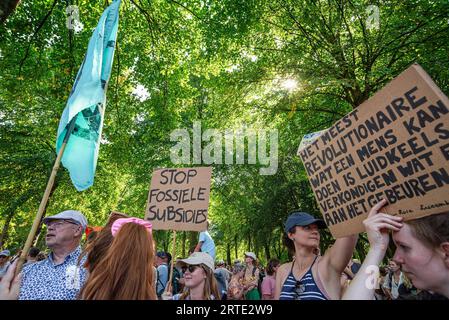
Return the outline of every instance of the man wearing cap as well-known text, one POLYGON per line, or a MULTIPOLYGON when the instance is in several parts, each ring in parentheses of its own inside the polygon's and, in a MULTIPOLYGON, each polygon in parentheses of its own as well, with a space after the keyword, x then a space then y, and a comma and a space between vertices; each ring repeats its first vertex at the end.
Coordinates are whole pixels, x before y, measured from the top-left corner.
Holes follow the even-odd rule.
POLYGON ((0 252, 0 280, 5 275, 8 268, 10 264, 9 259, 10 255, 10 251, 8 250, 4 250, 0 252))
POLYGON ((76 299, 79 291, 86 279, 87 274, 82 261, 78 265, 78 260, 81 253, 80 241, 87 225, 87 220, 81 212, 73 210, 68 210, 59 213, 56 215, 44 218, 43 223, 47 225, 46 246, 52 250, 47 259, 25 267, 23 270, 23 277, 20 291, 19 300, 72 300, 76 299))
POLYGON ((339 238, 335 241, 334 245, 327 250, 323 256, 319 255, 316 249, 320 246, 320 236, 319 229, 327 228, 325 222, 305 212, 295 211, 289 215, 285 224, 285 228, 284 241, 289 251, 294 257, 293 261, 280 266, 277 272, 276 277, 275 299, 286 300, 339 300, 341 296, 341 287, 340 278, 353 253, 357 240, 357 235, 339 238))

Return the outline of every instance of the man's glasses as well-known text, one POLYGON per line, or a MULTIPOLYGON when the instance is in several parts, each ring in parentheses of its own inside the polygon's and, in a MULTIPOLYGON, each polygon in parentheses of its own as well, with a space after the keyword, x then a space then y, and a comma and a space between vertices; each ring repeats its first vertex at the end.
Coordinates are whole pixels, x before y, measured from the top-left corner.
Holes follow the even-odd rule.
POLYGON ((51 227, 52 228, 59 228, 65 224, 71 224, 78 225, 78 224, 69 220, 58 220, 60 221, 48 222, 47 224, 47 228, 51 227))

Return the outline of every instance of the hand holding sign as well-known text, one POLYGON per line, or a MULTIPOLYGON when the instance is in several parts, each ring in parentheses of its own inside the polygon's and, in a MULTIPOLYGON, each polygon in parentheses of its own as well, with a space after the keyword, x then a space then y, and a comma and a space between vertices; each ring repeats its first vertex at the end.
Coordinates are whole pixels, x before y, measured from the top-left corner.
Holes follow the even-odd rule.
POLYGON ((371 210, 369 214, 367 219, 362 222, 364 226, 368 236, 368 240, 370 244, 370 248, 374 250, 378 250, 384 253, 388 247, 389 239, 389 230, 398 231, 402 226, 402 222, 403 218, 398 216, 393 216, 379 212, 380 209, 388 203, 385 199, 375 205, 371 210))

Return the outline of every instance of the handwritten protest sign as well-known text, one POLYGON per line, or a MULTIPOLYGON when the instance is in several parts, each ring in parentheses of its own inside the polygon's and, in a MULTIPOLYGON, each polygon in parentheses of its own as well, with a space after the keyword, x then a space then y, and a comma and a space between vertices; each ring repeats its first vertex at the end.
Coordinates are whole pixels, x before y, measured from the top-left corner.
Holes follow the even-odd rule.
POLYGON ((321 130, 321 131, 305 134, 302 139, 298 148, 298 154, 305 148, 313 143, 317 138, 323 134, 326 130, 321 130))
POLYGON ((183 168, 161 169, 155 170, 152 176, 151 185, 148 197, 147 210, 145 215, 145 219, 151 221, 154 229, 193 231, 201 231, 206 230, 207 226, 208 206, 209 202, 211 175, 211 167, 199 167, 197 168, 183 168))
POLYGON ((304 149, 298 152, 303 162, 322 214, 334 237, 340 237, 364 231, 362 223, 372 206, 384 197, 390 204, 382 211, 390 214, 403 216, 405 221, 449 210, 449 100, 420 66, 415 64, 410 67, 364 103, 341 119, 304 149))

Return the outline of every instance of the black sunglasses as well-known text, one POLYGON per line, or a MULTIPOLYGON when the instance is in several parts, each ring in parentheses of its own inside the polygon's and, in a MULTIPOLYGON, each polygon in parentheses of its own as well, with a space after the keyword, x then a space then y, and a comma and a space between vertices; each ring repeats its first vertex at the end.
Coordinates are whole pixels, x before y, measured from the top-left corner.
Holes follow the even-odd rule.
POLYGON ((201 266, 199 265, 189 265, 186 267, 186 271, 187 270, 191 273, 193 273, 197 268, 201 268, 201 266))
POLYGON ((295 288, 295 290, 294 290, 297 296, 298 298, 299 296, 299 295, 305 292, 305 284, 303 284, 299 281, 296 281, 295 288))

